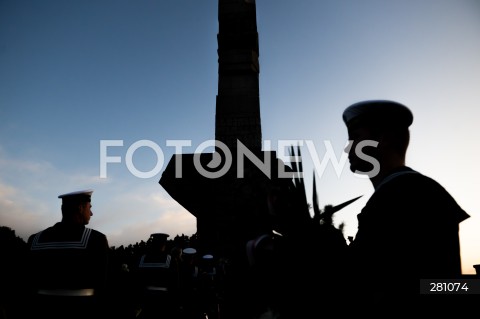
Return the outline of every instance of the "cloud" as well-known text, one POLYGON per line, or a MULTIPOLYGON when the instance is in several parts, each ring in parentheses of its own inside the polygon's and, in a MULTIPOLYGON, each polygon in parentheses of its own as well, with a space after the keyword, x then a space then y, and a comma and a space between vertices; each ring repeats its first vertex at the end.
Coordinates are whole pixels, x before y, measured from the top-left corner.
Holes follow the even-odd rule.
POLYGON ((110 246, 116 246, 134 244, 142 240, 146 241, 152 233, 160 232, 169 233, 172 239, 177 235, 184 235, 190 236, 196 232, 196 218, 175 201, 157 184, 155 189, 150 186, 142 187, 135 187, 119 193, 113 196, 109 196, 109 200, 106 202, 99 203, 98 211, 92 218, 92 224, 104 231, 108 238, 110 246), (110 208, 107 202, 111 202, 112 197, 117 203, 110 208))
POLYGON ((17 236, 19 236, 25 240, 27 240, 29 235, 39 230, 50 222, 48 216, 48 207, 40 202, 38 202, 27 193, 10 185, 5 184, 0 180, 0 225, 8 227, 15 231, 17 236))

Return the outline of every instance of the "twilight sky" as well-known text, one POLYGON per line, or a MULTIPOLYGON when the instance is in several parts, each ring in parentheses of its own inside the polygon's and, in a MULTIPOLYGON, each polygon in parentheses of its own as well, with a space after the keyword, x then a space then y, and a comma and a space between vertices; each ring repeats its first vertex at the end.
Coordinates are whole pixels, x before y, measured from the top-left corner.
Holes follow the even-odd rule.
MULTIPOLYGON (((94 189, 91 227, 105 232, 112 246, 126 245, 147 239, 152 232, 192 235, 196 230, 195 218, 168 195, 158 182, 169 159, 175 152, 172 141, 189 140, 191 146, 184 148, 183 153, 193 153, 202 142, 214 139, 215 100, 217 92, 218 70, 217 58, 218 0, 71 0, 0 0, 0 225, 10 227, 23 239, 61 219, 59 194, 82 189, 94 189), (107 163, 105 177, 101 176, 101 141, 109 141, 108 156, 120 157, 121 163, 107 163)), ((407 105, 415 113, 406 164, 439 181, 471 216, 460 227, 463 273, 476 273, 472 264, 480 264, 479 140, 480 94, 480 2, 473 0, 409 0, 389 1, 257 0, 257 19, 260 48, 260 99, 264 147, 288 154, 280 145, 302 144, 307 189, 311 194, 312 176, 316 162, 320 205, 337 204, 362 194, 361 199, 336 214, 335 223, 345 222, 345 236, 355 236, 356 216, 373 191, 370 182, 352 174, 340 160, 348 137, 340 115, 347 106, 363 99, 392 99, 407 105)))

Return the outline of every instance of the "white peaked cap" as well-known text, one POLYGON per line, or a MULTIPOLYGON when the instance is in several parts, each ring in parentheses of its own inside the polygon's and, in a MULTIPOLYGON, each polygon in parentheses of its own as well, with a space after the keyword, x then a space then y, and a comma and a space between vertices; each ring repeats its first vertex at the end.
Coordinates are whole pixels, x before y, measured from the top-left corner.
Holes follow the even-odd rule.
POLYGON ((58 198, 63 198, 67 197, 74 196, 82 195, 91 196, 93 192, 93 190, 89 189, 91 190, 86 190, 76 191, 64 194, 58 196, 58 198))
POLYGON ((93 193, 93 190, 89 189, 90 190, 73 191, 75 192, 66 193, 58 196, 58 198, 62 199, 62 202, 90 202, 92 193, 93 193))
POLYGON ((191 247, 183 249, 183 253, 186 254, 195 254, 197 252, 195 248, 192 248, 191 247))
POLYGON ((387 100, 367 100, 352 104, 344 110, 342 117, 346 125, 348 126, 356 120, 376 125, 403 127, 409 127, 413 121, 413 115, 410 109, 398 102, 387 100))

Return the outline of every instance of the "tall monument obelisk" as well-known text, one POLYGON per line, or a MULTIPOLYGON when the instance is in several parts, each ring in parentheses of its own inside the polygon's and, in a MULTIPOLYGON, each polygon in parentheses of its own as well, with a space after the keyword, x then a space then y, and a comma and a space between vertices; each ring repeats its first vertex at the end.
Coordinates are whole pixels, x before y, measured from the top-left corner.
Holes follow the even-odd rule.
POLYGON ((237 139, 253 152, 257 153, 262 150, 259 90, 259 51, 256 15, 256 7, 254 1, 236 0, 220 0, 218 9, 219 31, 217 38, 218 42, 218 56, 219 70, 218 93, 216 103, 216 119, 215 134, 216 140, 225 143, 232 151, 237 148, 237 139))
POLYGON ((265 230, 267 223, 266 187, 275 177, 278 172, 278 165, 283 165, 277 160, 275 151, 262 151, 259 87, 259 51, 255 1, 251 0, 219 0, 218 13, 219 27, 218 38, 218 56, 219 68, 218 93, 216 102, 215 133, 216 146, 219 142, 227 146, 233 157, 233 162, 227 172, 218 178, 212 178, 200 173, 194 163, 196 155, 204 168, 221 152, 194 154, 177 154, 172 157, 159 182, 171 196, 197 218, 197 236, 203 248, 212 252, 229 257, 233 255, 243 254, 245 242, 265 230), (267 163, 265 158, 270 158, 268 170, 273 174, 268 177, 255 165, 247 159, 241 165, 242 177, 238 179, 237 158, 237 142, 245 146, 261 161, 267 163), (181 178, 176 174, 181 170, 181 178))

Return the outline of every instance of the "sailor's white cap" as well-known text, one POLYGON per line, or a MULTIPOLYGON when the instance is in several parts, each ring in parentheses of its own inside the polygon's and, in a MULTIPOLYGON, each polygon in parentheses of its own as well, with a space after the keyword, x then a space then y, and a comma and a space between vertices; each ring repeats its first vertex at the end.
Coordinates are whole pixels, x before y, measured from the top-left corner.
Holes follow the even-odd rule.
POLYGON ((91 200, 91 196, 93 192, 93 190, 89 189, 88 190, 84 190, 71 192, 59 195, 58 198, 62 199, 63 202, 67 201, 86 202, 90 202, 91 200))
POLYGON ((192 255, 196 253, 198 251, 194 248, 190 247, 183 249, 183 254, 192 255))
POLYGON ((397 127, 403 127, 407 128, 413 123, 413 115, 410 109, 401 103, 389 100, 367 100, 352 104, 344 110, 342 117, 346 125, 349 126, 354 123, 367 123, 371 125, 390 127, 390 126, 397 127))
POLYGON ((209 254, 207 254, 205 255, 201 258, 206 259, 208 260, 213 259, 213 255, 209 254))

